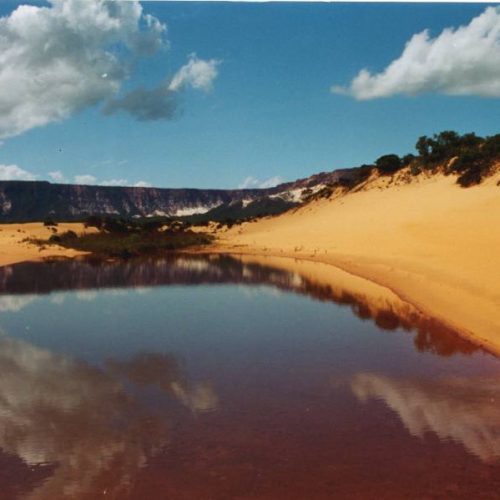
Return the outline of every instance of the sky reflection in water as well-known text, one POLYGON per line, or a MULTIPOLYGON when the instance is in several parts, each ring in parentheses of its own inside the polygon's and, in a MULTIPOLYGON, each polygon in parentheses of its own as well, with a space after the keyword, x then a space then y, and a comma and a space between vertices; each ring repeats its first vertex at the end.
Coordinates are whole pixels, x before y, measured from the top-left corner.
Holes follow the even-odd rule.
POLYGON ((227 257, 180 257, 158 260, 132 261, 103 264, 70 262, 18 265, 0 269, 0 450, 0 482, 5 498, 166 498, 229 498, 250 493, 255 498, 330 497, 353 498, 360 495, 382 495, 383 499, 443 493, 456 496, 493 492, 500 454, 500 367, 497 359, 396 300, 380 304, 365 293, 302 275, 287 265, 269 265, 227 257), (464 480, 463 464, 472 469, 486 481, 464 480), (426 480, 416 485, 411 470, 427 474, 426 480))

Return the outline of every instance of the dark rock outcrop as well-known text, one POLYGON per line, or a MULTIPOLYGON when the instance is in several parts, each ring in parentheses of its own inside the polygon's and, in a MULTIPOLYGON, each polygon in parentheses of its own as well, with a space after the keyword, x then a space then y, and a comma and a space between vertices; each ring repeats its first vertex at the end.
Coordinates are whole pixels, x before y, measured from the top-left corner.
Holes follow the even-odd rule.
MULTIPOLYGON (((317 175, 265 189, 181 189, 137 187, 96 186, 61 184, 55 184, 44 181, 0 181, 0 222, 14 222, 39 221, 51 218, 68 221, 81 219, 91 215, 112 215, 129 217, 164 216, 178 216, 205 213, 216 207, 245 201, 245 205, 256 200, 274 199, 280 198, 286 202, 296 203, 302 201, 302 192, 318 186, 334 183, 346 178, 356 178, 358 169, 345 169, 317 175)), ((291 205, 282 204, 284 210, 291 205)), ((275 207, 270 213, 276 213, 275 207)))
POLYGON ((130 216, 176 215, 180 212, 193 213, 206 211, 215 206, 246 198, 253 199, 263 195, 262 190, 232 190, 168 189, 136 187, 92 186, 55 184, 37 181, 2 181, 0 185, 0 221, 30 221, 43 220, 50 217, 65 220, 80 219, 89 215, 111 215, 130 216))

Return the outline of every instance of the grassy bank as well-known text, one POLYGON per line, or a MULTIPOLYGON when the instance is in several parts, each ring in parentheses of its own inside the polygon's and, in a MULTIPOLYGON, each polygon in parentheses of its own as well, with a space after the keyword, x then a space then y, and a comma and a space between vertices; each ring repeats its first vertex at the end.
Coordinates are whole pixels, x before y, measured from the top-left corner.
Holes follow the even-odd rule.
POLYGON ((82 252, 87 252, 97 256, 126 258, 143 255, 147 255, 209 244, 213 238, 210 234, 198 233, 186 228, 181 224, 174 224, 166 226, 155 222, 148 223, 122 219, 93 217, 86 223, 86 227, 94 227, 98 231, 79 234, 71 230, 59 233, 56 224, 52 225, 52 235, 46 239, 33 239, 29 241, 43 247, 57 245, 57 246, 82 252))

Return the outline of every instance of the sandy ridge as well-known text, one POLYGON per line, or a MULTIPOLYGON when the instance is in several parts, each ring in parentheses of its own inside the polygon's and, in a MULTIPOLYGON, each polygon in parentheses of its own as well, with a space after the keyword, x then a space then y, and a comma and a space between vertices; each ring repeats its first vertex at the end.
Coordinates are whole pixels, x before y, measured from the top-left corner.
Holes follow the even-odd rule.
MULTIPOLYGON (((439 320, 491 350, 500 353, 500 185, 500 173, 478 186, 466 189, 457 186, 453 177, 437 176, 420 178, 410 184, 387 178, 379 179, 357 192, 328 199, 321 199, 280 216, 243 224, 217 234, 218 242, 207 251, 254 255, 270 255, 315 261, 333 265, 349 273, 365 278, 386 288, 427 315, 439 320)), ((53 231, 40 223, 0 225, 0 266, 28 260, 41 260, 48 257, 75 257, 82 253, 58 247, 41 248, 22 241, 27 237, 47 238, 53 231)), ((79 232, 84 231, 83 224, 59 224, 57 229, 60 233, 69 229, 79 232)))
MULTIPOLYGON (((30 238, 43 239, 48 239, 54 232, 53 228, 45 226, 40 222, 35 223, 0 224, 0 266, 4 266, 26 261, 39 261, 49 258, 72 258, 85 254, 82 252, 53 245, 46 247, 41 247, 25 240, 30 238)), ((82 223, 60 223, 55 229, 58 234, 62 233, 66 231, 71 230, 79 234, 88 231, 92 231, 92 229, 86 229, 82 223)))
POLYGON ((218 250, 227 252, 285 256, 325 262, 384 286, 426 314, 436 318, 500 354, 500 189, 497 174, 480 186, 466 189, 456 186, 454 177, 434 176, 415 183, 384 186, 389 180, 381 180, 371 185, 369 189, 334 199, 320 200, 276 218, 270 218, 231 229, 219 238, 218 250))

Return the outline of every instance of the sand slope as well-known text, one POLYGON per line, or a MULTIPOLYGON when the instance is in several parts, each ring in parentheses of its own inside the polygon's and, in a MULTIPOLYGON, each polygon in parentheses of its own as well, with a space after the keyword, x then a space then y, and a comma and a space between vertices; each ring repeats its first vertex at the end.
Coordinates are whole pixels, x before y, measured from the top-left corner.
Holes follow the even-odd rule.
MULTIPOLYGON (((25 241, 28 238, 48 239, 53 234, 53 230, 49 227, 44 226, 43 223, 26 223, 22 224, 0 224, 0 266, 2 266, 24 261, 32 261, 41 260, 48 257, 74 257, 83 253, 81 252, 56 246, 52 246, 44 248, 25 241)), ((60 223, 56 229, 59 234, 69 230, 79 233, 86 231, 95 231, 91 228, 85 229, 83 223, 60 223)))
MULTIPOLYGON (((500 354, 500 185, 500 173, 480 186, 464 189, 456 185, 453 177, 436 176, 414 180, 411 184, 396 184, 386 178, 371 182, 367 189, 340 197, 315 201, 301 208, 283 215, 237 226, 220 234, 216 250, 238 253, 286 256, 325 262, 389 288, 400 298, 412 304, 425 314, 436 318, 500 354)), ((28 260, 38 260, 48 257, 75 257, 80 252, 52 246, 44 249, 22 241, 27 237, 48 238, 53 231, 40 223, 0 225, 0 266, 28 260)), ((58 233, 71 229, 78 232, 84 231, 83 224, 59 224, 58 233)))
POLYGON ((456 185, 453 177, 436 176, 408 184, 385 186, 387 180, 374 181, 369 189, 333 199, 315 201, 293 212, 236 227, 220 235, 219 249, 239 253, 258 253, 300 257, 328 262, 385 286, 426 313, 439 319, 500 353, 500 186, 496 186, 500 178, 498 173, 480 186, 464 189, 456 185))

